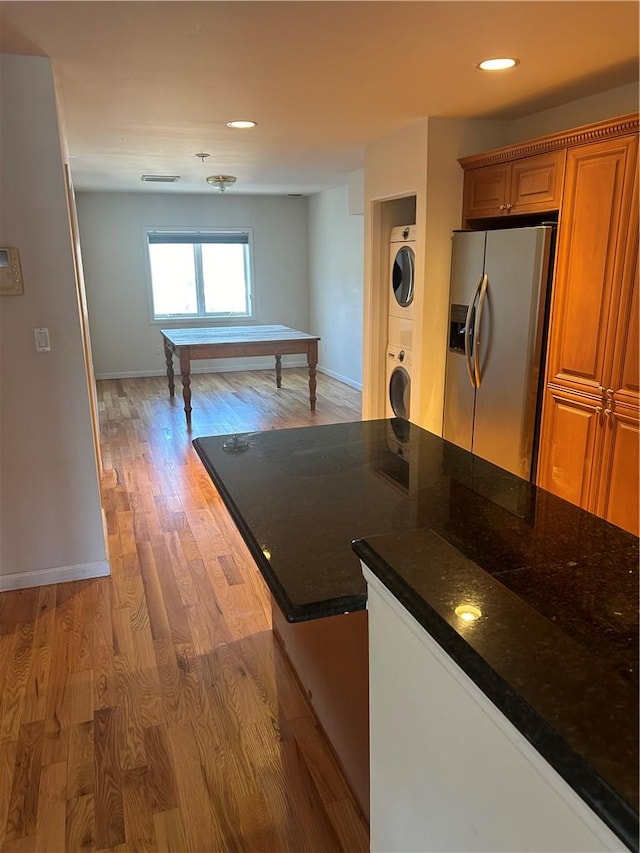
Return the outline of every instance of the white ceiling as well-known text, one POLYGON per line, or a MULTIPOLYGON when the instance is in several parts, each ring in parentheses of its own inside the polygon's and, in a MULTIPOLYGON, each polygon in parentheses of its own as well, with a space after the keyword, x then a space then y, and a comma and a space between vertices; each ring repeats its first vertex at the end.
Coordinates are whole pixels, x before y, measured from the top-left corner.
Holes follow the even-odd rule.
POLYGON ((51 57, 73 177, 76 189, 212 192, 204 178, 220 172, 238 176, 233 193, 310 193, 346 182, 345 174, 362 166, 365 145, 427 116, 461 116, 512 119, 638 79, 638 2, 482 2, 402 2, 294 2, 126 2, 5 2, 0 2, 0 51, 51 57), (518 67, 500 75, 479 72, 475 64, 485 57, 507 55, 519 57, 518 67), (141 173, 178 174, 182 181, 172 186, 142 184, 141 173), (260 126, 250 131, 229 130, 227 120, 253 118, 260 126), (201 150, 212 154, 204 164, 193 156, 201 150))

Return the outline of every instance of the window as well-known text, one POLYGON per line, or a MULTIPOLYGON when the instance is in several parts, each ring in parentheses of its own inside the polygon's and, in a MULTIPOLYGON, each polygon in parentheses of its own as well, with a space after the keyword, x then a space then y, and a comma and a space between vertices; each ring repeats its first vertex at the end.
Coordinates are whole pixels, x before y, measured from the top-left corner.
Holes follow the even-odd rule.
POLYGON ((146 231, 151 283, 153 320, 177 318, 251 317, 250 264, 249 231, 165 232, 146 231))

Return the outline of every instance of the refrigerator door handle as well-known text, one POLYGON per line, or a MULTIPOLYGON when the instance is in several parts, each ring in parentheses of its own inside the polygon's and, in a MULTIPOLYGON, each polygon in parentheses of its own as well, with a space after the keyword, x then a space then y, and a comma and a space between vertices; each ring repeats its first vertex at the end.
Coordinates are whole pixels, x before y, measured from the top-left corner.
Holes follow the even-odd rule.
POLYGON ((478 306, 476 311, 473 338, 473 361, 474 383, 476 388, 479 388, 481 384, 480 361, 480 337, 481 321, 488 285, 488 277, 485 273, 482 280, 478 300, 478 306))
POLYGON ((472 362, 474 343, 473 336, 474 338, 475 328, 471 321, 474 313, 475 305, 480 290, 485 280, 486 276, 481 276, 475 286, 467 310, 464 333, 464 346, 466 367, 472 388, 476 387, 475 377, 472 362))

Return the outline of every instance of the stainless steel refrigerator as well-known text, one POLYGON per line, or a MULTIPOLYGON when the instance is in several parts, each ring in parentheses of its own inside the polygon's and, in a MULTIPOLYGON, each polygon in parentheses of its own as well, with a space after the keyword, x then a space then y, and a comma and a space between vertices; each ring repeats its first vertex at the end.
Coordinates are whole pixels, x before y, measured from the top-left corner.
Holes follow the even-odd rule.
POLYGON ((449 314, 449 335, 446 367, 443 433, 444 438, 525 479, 531 479, 538 405, 539 385, 545 329, 545 305, 552 258, 553 226, 537 226, 499 230, 453 233, 453 246, 449 314))

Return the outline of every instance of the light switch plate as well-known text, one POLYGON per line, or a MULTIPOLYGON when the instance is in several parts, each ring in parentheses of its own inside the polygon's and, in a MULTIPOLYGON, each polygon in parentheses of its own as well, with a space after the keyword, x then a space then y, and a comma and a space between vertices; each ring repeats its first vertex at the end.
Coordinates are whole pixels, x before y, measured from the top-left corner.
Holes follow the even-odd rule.
POLYGON ((47 352, 51 351, 49 332, 48 328, 44 327, 34 328, 35 348, 37 352, 47 352))

